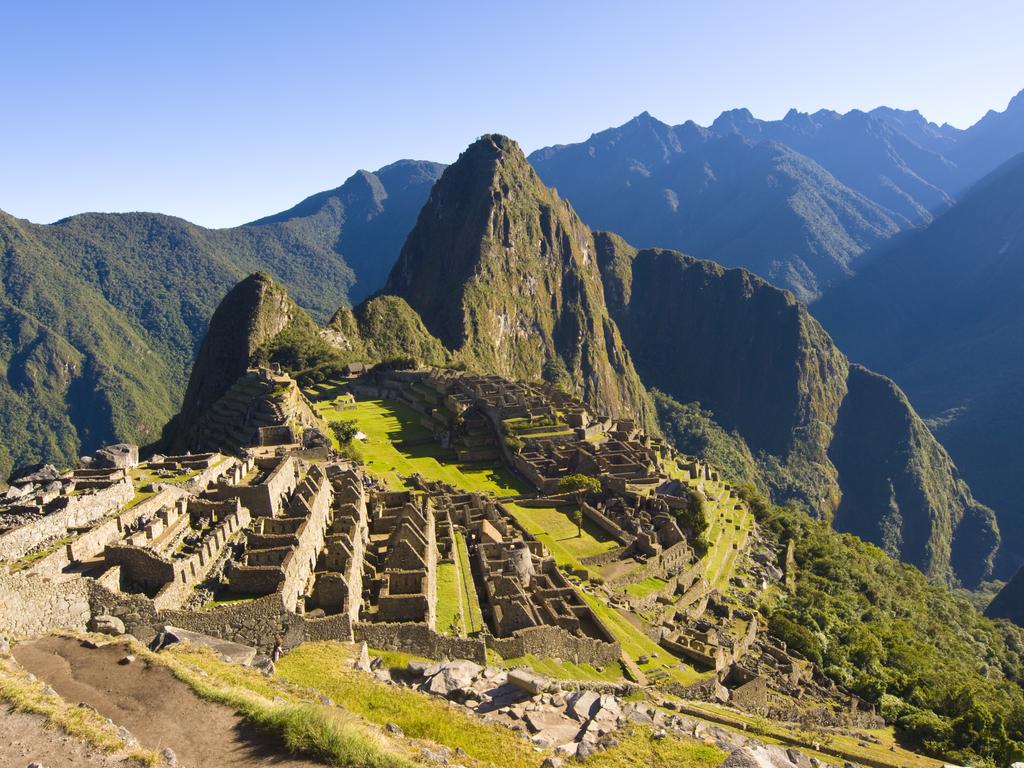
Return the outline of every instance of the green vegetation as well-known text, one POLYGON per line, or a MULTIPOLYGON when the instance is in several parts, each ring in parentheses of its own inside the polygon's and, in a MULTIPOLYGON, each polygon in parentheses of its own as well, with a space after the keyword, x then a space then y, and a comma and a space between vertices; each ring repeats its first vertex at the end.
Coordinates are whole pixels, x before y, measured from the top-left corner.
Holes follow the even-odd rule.
POLYGON ((650 577, 627 585, 626 592, 630 595, 637 598, 642 598, 665 587, 668 582, 663 579, 656 577, 650 577))
POLYGON ((468 547, 462 532, 455 532, 454 539, 459 570, 461 591, 461 601, 463 609, 463 621, 467 633, 474 633, 482 631, 484 625, 482 612, 472 575, 468 547))
POLYGON ((433 436, 420 422, 420 415, 406 404, 396 401, 358 401, 354 408, 337 409, 331 401, 316 403, 317 411, 328 421, 352 420, 367 437, 367 441, 355 441, 359 459, 364 462, 368 471, 384 480, 393 488, 405 487, 396 475, 408 476, 418 472, 430 480, 440 480, 469 491, 491 493, 500 497, 519 494, 526 490, 526 486, 504 467, 497 464, 484 466, 458 463, 454 451, 443 449, 433 440, 433 436))
POLYGON ((398 748, 387 743, 358 718, 341 709, 313 702, 292 686, 264 678, 257 670, 225 663, 210 649, 185 645, 163 654, 155 654, 136 644, 134 652, 143 654, 152 663, 162 664, 204 699, 233 709, 256 728, 280 740, 291 752, 311 756, 338 767, 363 766, 370 768, 412 768, 414 762, 398 748))
POLYGON ((454 563, 438 563, 436 567, 436 595, 435 624, 439 632, 445 633, 457 636, 463 636, 466 632, 461 602, 462 581, 460 577, 458 566, 454 563))
POLYGON ((584 591, 582 596, 594 611, 604 622, 627 655, 635 661, 642 656, 648 656, 647 663, 638 666, 646 673, 662 670, 673 679, 685 685, 692 683, 704 676, 661 647, 651 639, 632 621, 599 597, 584 591))
POLYGON ((587 764, 592 764, 599 768, 636 768, 640 766, 654 768, 715 768, 725 760, 727 753, 715 747, 690 740, 669 737, 657 739, 653 738, 651 728, 635 728, 618 740, 618 744, 599 753, 595 757, 588 759, 587 764))
POLYGON ((558 564, 576 571, 585 571, 594 576, 600 576, 599 569, 581 564, 580 560, 603 554, 617 548, 619 544, 589 519, 584 518, 580 530, 566 508, 525 506, 515 503, 506 503, 506 508, 524 527, 547 547, 558 564))
POLYGON ((554 678, 564 680, 580 680, 604 682, 619 682, 623 680, 624 674, 622 667, 618 662, 607 666, 600 670, 587 663, 577 664, 570 661, 558 660, 546 657, 540 657, 530 654, 525 656, 502 660, 502 666, 509 669, 521 666, 528 666, 536 672, 554 678))
POLYGON ((1024 672, 1024 631, 1006 622, 995 622, 980 615, 966 600, 955 596, 945 587, 933 585, 915 568, 895 561, 878 548, 847 534, 838 534, 797 509, 775 507, 756 497, 753 505, 765 527, 783 540, 796 541, 797 593, 769 610, 769 628, 792 648, 818 664, 833 680, 876 705, 909 744, 965 765, 986 761, 1004 765, 1024 757, 1024 672))
POLYGON ((281 677, 296 684, 314 689, 330 697, 336 704, 378 725, 395 722, 410 738, 427 739, 454 749, 461 747, 468 755, 484 764, 513 768, 536 768, 540 760, 533 752, 531 745, 513 732, 495 725, 488 725, 471 716, 454 710, 444 702, 410 690, 380 683, 350 668, 351 647, 333 642, 303 644, 286 655, 277 666, 281 677))

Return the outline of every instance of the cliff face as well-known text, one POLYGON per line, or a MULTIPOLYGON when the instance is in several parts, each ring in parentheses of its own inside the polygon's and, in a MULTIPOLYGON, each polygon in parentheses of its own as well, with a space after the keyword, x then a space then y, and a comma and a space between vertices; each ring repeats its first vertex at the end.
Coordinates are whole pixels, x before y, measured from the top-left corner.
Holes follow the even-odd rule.
POLYGON ((730 270, 671 251, 634 249, 615 235, 597 234, 598 258, 603 273, 609 307, 645 383, 684 404, 698 402, 725 431, 738 433, 756 457, 763 481, 776 499, 798 498, 823 517, 833 517, 835 526, 886 547, 891 553, 939 579, 958 578, 973 585, 990 572, 998 535, 992 511, 975 501, 952 462, 897 387, 888 379, 849 363, 824 330, 791 295, 742 270, 730 270))
POLYGON ((541 183, 516 143, 502 136, 485 136, 468 148, 437 182, 389 277, 384 292, 403 298, 421 317, 426 328, 469 367, 515 378, 535 379, 558 375, 594 406, 614 416, 637 416, 651 425, 653 409, 606 307, 593 237, 569 205, 541 183))
POLYGON ((293 325, 314 326, 311 320, 266 273, 257 272, 242 280, 223 299, 214 313, 194 364, 180 412, 168 427, 167 439, 170 450, 182 450, 188 443, 192 429, 209 407, 224 395, 255 361, 256 353, 268 342, 293 325))
POLYGON ((1021 568, 1016 574, 995 597, 986 609, 985 614, 991 618, 1005 618, 1024 628, 1024 568, 1021 568))

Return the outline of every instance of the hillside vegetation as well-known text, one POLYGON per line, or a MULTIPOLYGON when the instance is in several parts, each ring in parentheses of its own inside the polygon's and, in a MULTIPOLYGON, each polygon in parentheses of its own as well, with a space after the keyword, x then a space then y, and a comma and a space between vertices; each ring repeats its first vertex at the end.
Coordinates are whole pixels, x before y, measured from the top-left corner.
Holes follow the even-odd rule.
POLYGON ((795 593, 769 611, 769 629, 823 669, 835 681, 879 707, 882 714, 912 745, 967 766, 985 762, 1006 765, 1024 755, 1024 631, 1009 623, 988 620, 963 598, 929 582, 917 569, 895 561, 878 548, 851 535, 838 533, 794 507, 774 507, 749 488, 745 493, 762 523, 783 541, 796 541, 797 585, 795 593))
POLYGON ((66 465, 105 443, 118 441, 151 442, 180 403, 188 374, 214 308, 229 288, 251 271, 265 270, 282 283, 296 302, 322 322, 351 297, 372 293, 383 279, 368 265, 390 265, 442 165, 405 161, 372 174, 360 172, 340 188, 314 196, 288 212, 237 228, 210 230, 173 217, 150 213, 82 214, 48 225, 38 225, 0 213, 0 417, 5 425, 5 441, 0 450, 0 480, 15 466, 41 461, 66 465), (366 274, 358 277, 348 263, 350 252, 355 262, 366 274))

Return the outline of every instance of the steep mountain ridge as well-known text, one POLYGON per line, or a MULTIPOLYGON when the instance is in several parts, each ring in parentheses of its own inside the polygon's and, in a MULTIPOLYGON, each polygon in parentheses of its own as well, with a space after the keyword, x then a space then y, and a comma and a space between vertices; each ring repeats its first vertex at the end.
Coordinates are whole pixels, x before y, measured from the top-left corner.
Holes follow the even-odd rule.
POLYGON ((981 499, 998 509, 1005 542, 999 573, 1008 577, 1024 562, 1024 518, 1014 478, 1022 457, 1018 436, 1024 431, 1024 409, 1021 396, 1024 371, 1024 313, 1020 310, 1019 289, 1024 281, 1024 155, 1019 155, 977 184, 956 206, 925 229, 897 238, 854 278, 835 288, 812 307, 814 312, 851 357, 893 377, 906 390, 946 446, 981 499))
POLYGON ((577 144, 557 145, 534 151, 529 158, 546 184, 557 187, 591 227, 618 232, 639 245, 677 248, 728 266, 744 267, 809 301, 856 270, 860 255, 900 230, 928 223, 994 166, 1024 149, 1024 93, 1014 98, 1004 112, 992 112, 966 131, 929 122, 918 112, 881 107, 870 111, 789 113, 781 120, 758 120, 747 109, 726 110, 706 129, 690 121, 672 127, 645 113, 616 128, 606 129, 577 144), (793 157, 773 165, 749 160, 750 147, 766 143, 782 145, 793 157), (722 169, 741 169, 728 185, 721 183, 722 169), (745 141, 721 143, 729 137, 745 141))
POLYGON ((437 182, 405 244, 382 292, 403 298, 422 319, 426 328, 454 353, 456 359, 469 367, 519 379, 557 378, 583 398, 614 416, 634 416, 652 425, 654 412, 613 321, 608 315, 592 235, 569 205, 541 182, 516 143, 501 135, 486 135, 470 146, 437 182))
MULTIPOLYGON (((958 578, 973 585, 989 573, 999 538, 992 511, 975 501, 951 461, 894 383, 847 361, 818 322, 793 297, 749 273, 661 249, 636 250, 614 235, 599 233, 596 241, 610 309, 644 383, 683 404, 698 403, 725 432, 740 436, 758 463, 762 481, 777 499, 796 498, 840 528, 858 533, 937 579, 958 578)), ((730 449, 741 465, 745 451, 730 449)))

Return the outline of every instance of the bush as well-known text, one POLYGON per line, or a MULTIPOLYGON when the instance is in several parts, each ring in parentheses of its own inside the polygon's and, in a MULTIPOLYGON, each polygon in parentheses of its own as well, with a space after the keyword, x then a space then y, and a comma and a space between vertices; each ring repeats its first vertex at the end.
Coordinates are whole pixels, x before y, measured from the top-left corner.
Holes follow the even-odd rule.
POLYGON ((330 427, 340 446, 345 447, 354 439, 359 430, 356 422, 349 420, 342 420, 340 421, 331 421, 330 427))

